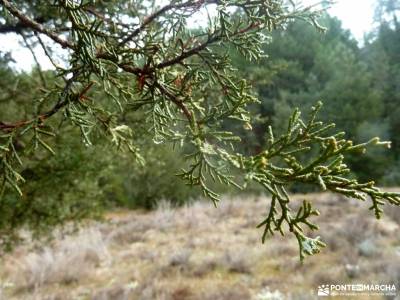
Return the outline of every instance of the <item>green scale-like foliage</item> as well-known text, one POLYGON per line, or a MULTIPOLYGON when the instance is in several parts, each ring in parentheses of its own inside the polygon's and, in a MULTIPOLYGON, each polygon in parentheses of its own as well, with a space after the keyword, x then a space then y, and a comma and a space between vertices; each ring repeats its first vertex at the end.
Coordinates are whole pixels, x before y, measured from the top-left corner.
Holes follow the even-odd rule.
POLYGON ((240 140, 236 133, 224 129, 225 122, 229 120, 251 130, 253 120, 248 105, 259 102, 246 79, 238 78, 236 69, 232 67, 230 52, 234 49, 251 63, 264 57, 263 46, 274 29, 284 28, 293 20, 300 19, 310 23, 319 30, 325 30, 316 21, 321 12, 313 7, 301 7, 291 1, 273 0, 178 0, 159 5, 144 1, 119 1, 115 2, 83 0, 22 1, 0 0, 0 18, 5 21, 6 30, 21 33, 28 49, 37 43, 55 66, 56 78, 50 79, 38 68, 41 80, 39 94, 30 99, 31 109, 19 120, 5 120, 0 123, 1 156, 0 169, 2 192, 10 188, 23 195, 20 185, 25 180, 18 171, 31 154, 46 152, 57 155, 54 150, 54 138, 63 126, 73 126, 79 129, 84 144, 91 147, 98 138, 107 138, 117 149, 131 151, 138 164, 145 164, 140 146, 134 139, 137 134, 150 136, 155 144, 171 144, 185 149, 186 166, 178 174, 188 185, 197 187, 217 205, 220 196, 211 188, 213 180, 242 189, 250 181, 260 184, 272 197, 265 219, 259 226, 265 229, 263 242, 267 234, 291 232, 298 239, 301 259, 317 252, 324 244, 318 239, 307 237, 303 228, 318 229, 309 219, 319 214, 307 200, 298 211, 292 212, 290 200, 285 188, 292 183, 313 184, 327 190, 365 201, 369 195, 376 216, 380 217, 384 203, 399 205, 399 195, 380 191, 373 182, 361 183, 348 177, 349 170, 343 160, 349 152, 363 153, 369 144, 391 145, 376 138, 367 143, 355 145, 344 138, 344 134, 328 131, 335 126, 317 121, 316 116, 321 105, 317 103, 308 119, 302 121, 298 109, 292 114, 285 134, 275 138, 271 127, 266 129, 269 139, 264 149, 254 156, 237 153, 236 148, 240 140), (188 19, 201 11, 208 15, 208 25, 195 30, 188 29, 188 19), (68 59, 63 67, 53 57, 56 44, 68 59), (310 161, 302 161, 302 151, 315 153, 310 161), (128 112, 135 112, 137 117, 130 125, 126 122, 128 112), (138 132, 135 122, 145 124, 146 130, 138 132), (15 145, 24 142, 24 150, 18 150, 15 145), (209 14, 208 10, 215 10, 215 15, 209 14))

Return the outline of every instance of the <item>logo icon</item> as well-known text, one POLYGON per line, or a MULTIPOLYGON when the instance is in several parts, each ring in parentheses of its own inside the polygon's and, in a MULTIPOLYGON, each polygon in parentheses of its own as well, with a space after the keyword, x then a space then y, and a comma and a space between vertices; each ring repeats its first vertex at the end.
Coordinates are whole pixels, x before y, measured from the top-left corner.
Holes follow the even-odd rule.
POLYGON ((330 290, 329 285, 321 285, 319 286, 318 287, 318 291, 317 295, 320 296, 329 296, 330 294, 330 290))

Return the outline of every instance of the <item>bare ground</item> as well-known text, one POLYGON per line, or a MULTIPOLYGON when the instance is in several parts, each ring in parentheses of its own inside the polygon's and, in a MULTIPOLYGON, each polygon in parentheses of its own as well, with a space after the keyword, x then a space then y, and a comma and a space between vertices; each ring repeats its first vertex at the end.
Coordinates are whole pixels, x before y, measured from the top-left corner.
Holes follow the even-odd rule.
MULTIPOLYGON (((260 241, 261 231, 255 228, 265 214, 269 202, 267 198, 251 197, 244 199, 224 199, 217 208, 205 201, 199 201, 185 207, 174 209, 164 202, 155 212, 121 211, 108 214, 107 222, 89 224, 72 235, 59 234, 55 240, 43 246, 22 245, 0 260, 0 299, 74 299, 207 300, 222 300, 315 299, 318 286, 322 284, 348 284, 352 283, 379 284, 396 284, 400 290, 400 211, 398 207, 388 207, 386 216, 380 221, 375 220, 366 203, 326 194, 312 194, 294 196, 299 205, 304 197, 312 200, 321 212, 321 216, 314 220, 320 225, 319 233, 328 246, 321 254, 306 259, 303 264, 299 263, 297 244, 294 238, 289 235, 285 238, 278 236, 269 239, 264 246, 260 241)), ((374 299, 386 299, 381 296, 374 299)))

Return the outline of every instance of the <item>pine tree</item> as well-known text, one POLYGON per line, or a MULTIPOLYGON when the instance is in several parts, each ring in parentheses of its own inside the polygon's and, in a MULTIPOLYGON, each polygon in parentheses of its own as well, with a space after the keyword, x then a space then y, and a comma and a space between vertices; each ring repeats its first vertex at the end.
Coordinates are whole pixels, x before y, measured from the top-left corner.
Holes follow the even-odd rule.
POLYGON ((299 242, 300 258, 319 252, 324 243, 320 239, 306 236, 305 229, 318 230, 309 218, 320 214, 308 200, 295 212, 285 187, 292 183, 314 184, 322 189, 364 201, 370 198, 371 208, 379 219, 384 204, 400 205, 400 195, 379 190, 373 181, 362 183, 348 177, 350 170, 343 161, 348 153, 363 153, 369 145, 391 146, 389 142, 381 142, 378 137, 359 145, 344 138, 344 132, 333 132, 334 125, 318 121, 317 115, 322 105, 319 101, 305 119, 297 108, 288 121, 284 134, 276 136, 271 127, 265 129, 268 141, 264 149, 252 156, 239 153, 235 150, 240 138, 233 132, 224 130, 223 124, 227 120, 233 120, 248 130, 252 129, 252 116, 247 105, 259 102, 247 80, 239 77, 232 66, 229 51, 233 48, 252 63, 265 56, 261 48, 276 28, 283 28, 294 19, 301 19, 324 31, 317 21, 321 12, 315 7, 304 7, 289 0, 176 0, 161 4, 150 1, 103 1, 79 0, 24 1, 0 0, 0 33, 13 32, 22 36, 27 47, 33 51, 34 44, 40 46, 54 66, 57 77, 49 79, 39 68, 41 95, 29 100, 32 109, 19 120, 0 120, 0 160, 1 194, 7 189, 14 189, 18 194, 23 195, 20 183, 25 181, 19 170, 36 151, 45 150, 55 155, 53 143, 59 127, 71 124, 79 128, 83 143, 89 147, 94 139, 107 138, 117 149, 130 151, 140 165, 144 163, 140 148, 134 142, 135 128, 123 123, 127 112, 135 111, 145 118, 148 136, 157 144, 170 144, 176 147, 185 147, 190 153, 182 158, 188 165, 177 174, 189 185, 196 186, 217 205, 220 196, 210 188, 210 182, 216 181, 242 189, 251 181, 260 184, 272 197, 264 219, 258 226, 264 228, 263 241, 269 234, 291 232, 299 242), (190 19, 200 14, 206 15, 207 25, 194 30, 187 27, 190 19), (303 161, 301 153, 310 151, 317 153, 311 160, 303 161), (62 53, 68 60, 61 66, 53 56, 62 53), (232 176, 234 168, 241 172, 242 176, 232 176))

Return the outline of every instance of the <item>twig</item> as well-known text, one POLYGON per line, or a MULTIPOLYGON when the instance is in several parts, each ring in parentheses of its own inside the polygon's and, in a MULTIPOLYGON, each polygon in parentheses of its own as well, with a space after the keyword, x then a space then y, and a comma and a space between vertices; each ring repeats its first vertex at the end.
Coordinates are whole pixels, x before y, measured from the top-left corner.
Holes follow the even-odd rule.
POLYGON ((38 40, 38 41, 44 52, 47 57, 53 66, 57 69, 62 69, 62 67, 61 67, 57 64, 55 62, 51 56, 51 55, 46 46, 41 38, 39 33, 37 32, 35 32, 35 35, 38 40))
POLYGON ((172 93, 165 88, 164 86, 157 82, 155 82, 154 85, 165 95, 178 107, 180 108, 190 123, 191 123, 193 118, 192 114, 188 109, 184 103, 184 102, 178 99, 177 96, 172 93))
POLYGON ((2 4, 11 14, 19 19, 21 23, 28 27, 29 27, 38 32, 42 33, 46 35, 54 41, 59 44, 64 48, 76 49, 74 45, 68 41, 61 38, 52 31, 46 28, 41 24, 31 19, 25 15, 24 14, 24 13, 14 6, 7 0, 0 0, 0 4, 2 4))
POLYGON ((135 37, 141 32, 151 23, 156 19, 168 11, 174 9, 178 9, 192 6, 198 8, 206 1, 203 0, 199 0, 201 1, 190 1, 179 4, 170 3, 146 18, 145 18, 143 23, 135 30, 124 39, 120 42, 118 46, 120 47, 124 45, 135 37))
MULTIPOLYGON (((36 118, 28 120, 24 120, 13 123, 5 123, 0 121, 0 131, 8 132, 32 123, 37 120, 43 121, 49 118, 55 114, 61 109, 68 104, 69 100, 67 95, 72 86, 72 84, 76 78, 80 74, 78 71, 73 77, 68 80, 60 97, 58 102, 53 108, 46 112, 37 116, 36 118)), ((90 89, 93 85, 93 82, 90 82, 78 95, 77 99, 79 100, 85 97, 85 95, 90 89)))
POLYGON ((44 75, 37 57, 34 50, 31 45, 30 45, 28 40, 24 33, 20 32, 20 34, 22 37, 26 46, 29 50, 31 53, 34 60, 36 64, 40 79, 42 83, 43 87, 47 87, 46 81, 44 75))

